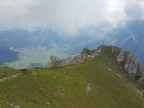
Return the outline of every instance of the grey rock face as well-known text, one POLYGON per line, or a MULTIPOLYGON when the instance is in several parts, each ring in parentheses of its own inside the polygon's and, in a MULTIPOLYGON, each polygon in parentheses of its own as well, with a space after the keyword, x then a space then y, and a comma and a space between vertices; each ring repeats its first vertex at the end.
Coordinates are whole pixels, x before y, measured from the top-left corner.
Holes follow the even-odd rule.
MULTIPOLYGON (((128 75, 134 76, 136 78, 138 75, 138 79, 140 82, 144 82, 144 65, 141 65, 138 61, 137 57, 135 57, 132 53, 125 51, 120 48, 119 48, 112 46, 111 49, 112 47, 111 53, 114 53, 116 56, 117 63, 118 62, 122 63, 123 68, 130 74, 128 75)), ((73 56, 70 57, 64 60, 61 60, 55 56, 51 56, 50 58, 50 61, 46 67, 49 68, 59 67, 72 64, 76 64, 83 63, 86 57, 90 57, 93 58, 101 53, 101 47, 100 47, 96 50, 91 50, 88 48, 84 48, 82 52, 80 54, 73 56)))
POLYGON ((112 51, 110 52, 115 53, 118 55, 116 59, 117 59, 117 62, 124 62, 124 69, 130 74, 136 75, 137 71, 138 65, 139 64, 137 58, 132 54, 130 52, 124 51, 121 49, 116 47, 112 47, 112 51))
POLYGON ((140 71, 143 73, 141 73, 144 78, 144 65, 140 65, 140 71))
POLYGON ((140 75, 140 79, 143 80, 144 78, 144 65, 140 65, 138 61, 137 57, 135 57, 132 53, 125 51, 122 50, 122 49, 115 47, 112 46, 112 51, 110 52, 118 54, 117 55, 117 59, 116 57, 118 63, 119 62, 123 62, 124 64, 124 68, 129 74, 129 75, 133 76, 140 75))
POLYGON ((124 65, 125 70, 127 70, 130 75, 136 75, 137 71, 138 71, 138 67, 139 63, 137 58, 132 54, 128 52, 125 52, 124 58, 125 66, 124 65))
POLYGON ((91 50, 90 49, 86 47, 87 48, 84 48, 82 52, 81 51, 80 56, 85 57, 89 55, 91 55, 91 50))
POLYGON ((83 56, 82 58, 80 55, 75 55, 77 56, 69 57, 68 59, 64 60, 66 64, 69 64, 67 65, 72 64, 78 64, 84 62, 83 56))
POLYGON ((125 53, 125 51, 121 50, 121 51, 117 58, 117 61, 120 62, 124 61, 125 53))
POLYGON ((139 82, 144 83, 144 65, 140 65, 139 67, 141 79, 140 77, 139 82))
POLYGON ((78 55, 84 59, 86 57, 88 57, 93 58, 101 53, 101 49, 99 48, 95 50, 92 50, 88 48, 84 48, 83 51, 78 55))
POLYGON ((72 56, 64 60, 61 60, 54 56, 52 56, 50 57, 50 61, 46 67, 48 68, 61 67, 67 65, 74 64, 78 64, 84 62, 83 56, 82 58, 80 55, 74 55, 76 56, 72 56))
POLYGON ((110 46, 112 47, 111 53, 118 53, 119 54, 120 53, 122 49, 114 46, 110 46))
POLYGON ((62 66, 63 63, 64 62, 55 56, 51 56, 50 58, 50 62, 48 63, 47 68, 51 68, 58 67, 62 66))
POLYGON ((46 67, 49 68, 59 67, 72 64, 76 64, 83 63, 86 57, 90 57, 93 58, 100 52, 100 48, 98 51, 94 50, 90 50, 89 48, 84 48, 82 52, 80 54, 73 56, 70 57, 64 60, 61 60, 55 56, 51 56, 50 59, 50 61, 46 67))

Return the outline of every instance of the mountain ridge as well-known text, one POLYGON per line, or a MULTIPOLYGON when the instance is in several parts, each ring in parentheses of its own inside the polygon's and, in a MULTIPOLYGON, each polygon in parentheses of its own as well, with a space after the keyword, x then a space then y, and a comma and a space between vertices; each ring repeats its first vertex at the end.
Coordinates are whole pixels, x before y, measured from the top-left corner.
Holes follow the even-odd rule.
POLYGON ((98 56, 101 51, 101 48, 104 47, 110 47, 111 49, 111 53, 117 54, 115 56, 116 60, 122 67, 123 68, 129 73, 129 75, 133 76, 138 80, 143 83, 144 83, 144 69, 143 65, 139 63, 138 58, 130 52, 126 51, 125 51, 121 48, 120 48, 113 46, 107 46, 103 45, 94 50, 92 50, 88 48, 84 48, 82 52, 79 54, 75 56, 70 57, 64 60, 61 60, 59 59, 55 56, 51 56, 50 61, 46 67, 49 68, 59 67, 72 64, 77 64, 82 63, 84 62, 86 57, 88 57, 93 58, 98 56))
POLYGON ((112 46, 100 46, 97 50, 98 53, 94 53, 96 52, 86 47, 80 54, 85 60, 81 63, 71 62, 75 64, 69 64, 64 66, 49 68, 32 68, 19 70, 3 67, 0 68, 0 78, 5 80, 0 83, 0 107, 4 108, 15 107, 17 106, 21 108, 34 107, 45 107, 56 108, 54 107, 63 108, 74 108, 72 107, 81 108, 95 107, 104 108, 143 108, 144 106, 144 99, 143 101, 144 95, 144 85, 138 82, 135 78, 130 76, 122 66, 121 63, 117 63, 117 56, 120 53, 112 53, 112 46), (17 75, 17 77, 10 77, 13 75, 17 75), (95 57, 91 56, 95 54, 95 57))
MULTIPOLYGON (((106 38, 100 39, 95 38, 101 33, 97 33, 95 35, 88 34, 84 31, 79 34, 78 36, 72 37, 67 36, 63 36, 49 29, 38 27, 37 27, 30 31, 29 30, 21 29, 14 29, 10 30, 0 31, 0 50, 5 49, 9 50, 9 55, 12 54, 15 56, 14 58, 3 55, 0 51, 0 56, 2 55, 1 59, 0 64, 12 67, 17 67, 17 63, 22 64, 18 67, 20 68, 27 67, 31 66, 31 63, 38 63, 44 65, 46 65, 45 59, 37 60, 32 60, 36 58, 34 58, 30 57, 33 59, 27 59, 28 62, 25 62, 25 59, 22 58, 29 58, 29 56, 33 56, 33 49, 37 50, 40 47, 44 49, 45 48, 44 52, 47 53, 51 54, 52 47, 56 49, 54 50, 58 50, 60 49, 62 53, 64 53, 67 55, 73 55, 79 53, 83 48, 88 47, 93 49, 101 44, 103 40, 104 39, 106 45, 112 45, 123 48, 125 50, 127 50, 131 52, 138 57, 138 59, 140 63, 144 63, 144 59, 143 44, 144 38, 143 33, 144 35, 143 29, 144 21, 140 20, 134 20, 121 27, 121 26, 112 30, 105 34, 103 34, 106 38), (25 51, 26 53, 24 53, 23 49, 27 49, 25 51), (27 56, 27 52, 28 49, 29 53, 27 56)), ((39 55, 39 54, 35 56, 39 57, 39 55)), ((40 55, 43 56, 41 53, 40 55)))

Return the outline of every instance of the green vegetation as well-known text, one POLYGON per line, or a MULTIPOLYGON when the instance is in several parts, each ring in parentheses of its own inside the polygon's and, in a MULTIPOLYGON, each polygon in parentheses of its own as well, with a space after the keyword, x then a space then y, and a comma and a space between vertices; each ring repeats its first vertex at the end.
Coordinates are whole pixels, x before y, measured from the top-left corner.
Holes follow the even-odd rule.
MULTIPOLYGON (((102 46, 101 54, 94 59, 90 58, 86 59, 85 63, 81 64, 67 66, 58 68, 50 69, 40 69, 32 68, 28 70, 29 72, 25 74, 22 74, 16 78, 11 79, 0 83, 0 108, 7 108, 16 106, 20 106, 22 108, 144 108, 144 100, 138 96, 138 95, 132 88, 130 84, 131 83, 135 84, 136 82, 131 78, 127 79, 127 75, 121 67, 121 65, 116 62, 114 55, 110 53, 111 48, 109 47, 102 46), (40 73, 37 75, 33 73, 40 73)), ((4 71, 7 73, 11 69, 9 69, 4 71)), ((2 69, 0 67, 0 72, 2 69)))
MULTIPOLYGON (((21 54, 19 59, 18 59, 15 61, 9 63, 5 63, 6 66, 19 69, 24 68, 30 67, 31 65, 31 63, 38 63, 45 66, 46 65, 47 65, 49 59, 52 54, 52 49, 46 49, 48 48, 42 47, 34 47, 29 49, 25 48, 17 49, 13 50, 21 54)), ((63 52, 62 48, 56 47, 58 48, 53 49, 54 50, 53 53, 57 56, 61 58, 64 58, 68 56, 68 55, 63 52)), ((68 47, 63 47, 63 49, 65 49, 68 47)))
POLYGON ((0 67, 0 79, 1 79, 8 76, 16 74, 20 75, 21 74, 20 71, 10 68, 6 67, 0 67))

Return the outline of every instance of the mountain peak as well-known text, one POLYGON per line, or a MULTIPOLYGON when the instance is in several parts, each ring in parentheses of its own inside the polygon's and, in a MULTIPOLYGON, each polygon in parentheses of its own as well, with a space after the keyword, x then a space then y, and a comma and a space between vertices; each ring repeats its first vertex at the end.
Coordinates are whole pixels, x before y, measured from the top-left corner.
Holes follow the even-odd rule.
MULTIPOLYGON (((122 49, 118 47, 112 46, 100 45, 102 46, 100 46, 96 49, 95 50, 91 50, 91 49, 87 47, 82 50, 80 54, 73 56, 72 56, 68 58, 63 60, 58 59, 54 59, 57 57, 53 57, 55 58, 53 59, 50 59, 50 61, 47 66, 49 68, 60 67, 72 64, 76 64, 83 63, 87 57, 90 58, 95 58, 100 56, 101 55, 111 55, 110 57, 114 59, 119 65, 120 66, 131 76, 135 78, 136 80, 140 80, 139 81, 144 83, 144 66, 141 64, 139 62, 136 56, 131 53, 132 52, 125 51, 122 49)), ((54 58, 52 57, 50 57, 52 58, 54 58)))

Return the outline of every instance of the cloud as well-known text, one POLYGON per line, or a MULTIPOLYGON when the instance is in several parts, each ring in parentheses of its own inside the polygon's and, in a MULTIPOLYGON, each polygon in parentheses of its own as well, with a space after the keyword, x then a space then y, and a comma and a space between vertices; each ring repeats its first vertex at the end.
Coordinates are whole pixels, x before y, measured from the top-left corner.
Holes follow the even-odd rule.
MULTIPOLYGON (((36 26, 40 26, 44 27, 49 28, 57 32, 68 36, 72 36, 76 35, 87 28, 94 28, 98 29, 102 28, 103 32, 105 31, 103 30, 109 31, 103 28, 105 27, 110 29, 111 28, 117 27, 118 25, 126 22, 130 19, 139 17, 144 18, 143 14, 144 12, 143 0, 0 0, 0 28, 16 28, 14 27, 30 28, 36 26)), ((87 29, 92 33, 96 33, 94 29, 87 29)))
POLYGON ((125 6, 124 10, 127 15, 129 19, 142 19, 142 18, 144 14, 144 0, 126 0, 125 2, 125 6))

